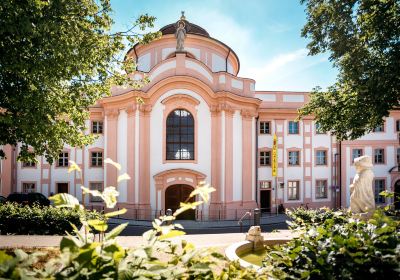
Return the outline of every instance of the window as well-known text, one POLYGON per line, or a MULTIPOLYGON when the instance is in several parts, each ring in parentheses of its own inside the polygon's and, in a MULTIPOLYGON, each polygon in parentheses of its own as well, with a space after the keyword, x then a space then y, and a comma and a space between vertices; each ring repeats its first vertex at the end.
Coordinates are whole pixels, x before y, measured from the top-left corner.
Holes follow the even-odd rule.
POLYGON ((58 162, 58 166, 61 167, 68 167, 69 153, 67 152, 61 152, 59 155, 58 162))
POLYGON ((91 167, 102 167, 103 165, 103 153, 101 152, 91 152, 91 167))
POLYGON ((271 181, 260 181, 260 189, 271 189, 271 181))
POLYGON ((317 150, 316 153, 316 165, 327 165, 327 152, 324 150, 317 150))
POLYGON ((177 109, 170 113, 167 118, 166 131, 166 160, 194 160, 194 120, 192 116, 188 111, 181 109, 177 109))
POLYGON ((260 122, 260 134, 268 134, 272 133, 270 131, 270 122, 260 122))
POLYGON ((327 188, 327 180, 316 180, 316 192, 315 197, 318 199, 326 198, 328 197, 327 188))
POLYGON ((400 132, 400 120, 396 120, 396 131, 399 132, 400 132))
POLYGON ((259 162, 260 166, 267 166, 271 165, 271 152, 269 151, 261 151, 259 157, 259 162))
MULTIPOLYGON (((103 183, 99 182, 93 182, 91 183, 90 184, 90 190, 98 190, 100 192, 104 191, 103 190, 103 183)), ((101 197, 97 197, 90 195, 90 202, 103 202, 102 198, 101 197)))
POLYGON ((384 125, 380 125, 376 127, 373 129, 373 132, 384 132, 384 125))
POLYGON ((295 166, 300 164, 299 153, 299 151, 289 151, 288 156, 289 154, 289 163, 287 164, 295 166))
POLYGON ((375 179, 374 182, 375 199, 375 203, 385 203, 385 198, 383 196, 379 195, 380 193, 381 192, 385 190, 385 180, 383 179, 375 179))
POLYGON ((93 121, 92 124, 92 133, 95 134, 102 134, 103 132, 103 122, 101 121, 93 121))
POLYGON ((25 193, 30 193, 35 192, 35 183, 23 183, 22 188, 22 192, 25 193))
POLYGON ((288 200, 299 200, 299 181, 288 181, 288 200))
POLYGON ((57 193, 68 193, 69 191, 68 183, 57 183, 57 193))
POLYGON ((400 148, 397 148, 397 155, 396 153, 397 157, 397 164, 400 165, 400 148))
POLYGON ((374 163, 377 164, 383 164, 385 160, 384 157, 384 149, 375 149, 374 152, 374 163))
POLYGON ((361 149, 353 149, 352 152, 352 162, 354 162, 354 159, 359 157, 363 155, 363 150, 361 149))
POLYGON ((22 162, 22 167, 26 168, 27 167, 36 167, 36 162, 22 162))
POLYGON ((315 130, 316 134, 325 134, 325 132, 321 129, 321 125, 319 123, 315 123, 315 130))
POLYGON ((299 123, 294 121, 289 121, 289 134, 299 134, 299 123))

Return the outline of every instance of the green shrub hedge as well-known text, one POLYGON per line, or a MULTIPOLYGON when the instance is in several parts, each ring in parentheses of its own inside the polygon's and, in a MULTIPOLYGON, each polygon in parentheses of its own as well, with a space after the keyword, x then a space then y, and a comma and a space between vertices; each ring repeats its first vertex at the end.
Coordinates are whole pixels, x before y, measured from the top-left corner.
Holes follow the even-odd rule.
MULTIPOLYGON (((23 206, 13 203, 7 203, 3 204, 0 204, 0 234, 4 235, 9 234, 34 235, 32 234, 41 235, 63 235, 67 232, 72 232, 73 230, 71 223, 79 227, 81 226, 79 215, 80 212, 76 210, 68 208, 58 208, 50 206, 49 207, 36 205, 32 206, 23 206)), ((84 211, 88 218, 98 219, 96 218, 101 218, 101 214, 94 211, 84 211)))
POLYGON ((400 223, 390 217, 384 215, 382 211, 376 211, 372 219, 366 221, 355 219, 346 211, 335 211, 326 210, 322 212, 313 210, 300 210, 288 213, 294 220, 292 227, 301 228, 305 231, 299 238, 295 239, 284 245, 275 247, 275 249, 268 253, 263 263, 269 276, 280 279, 389 279, 399 279, 400 271, 400 223))

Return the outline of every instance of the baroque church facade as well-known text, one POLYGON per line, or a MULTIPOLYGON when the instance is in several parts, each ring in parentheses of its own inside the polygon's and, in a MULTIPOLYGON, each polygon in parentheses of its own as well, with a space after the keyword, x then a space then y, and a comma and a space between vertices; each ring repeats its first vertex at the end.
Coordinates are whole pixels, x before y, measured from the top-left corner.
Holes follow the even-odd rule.
MULTIPOLYGON (((314 207, 346 207, 349 203, 349 185, 356 172, 351 160, 360 155, 370 155, 374 163, 375 180, 373 187, 375 191, 400 189, 400 175, 397 167, 400 153, 398 135, 400 127, 400 112, 393 112, 385 121, 384 126, 355 141, 338 142, 328 133, 321 133, 312 117, 307 117, 296 123, 297 109, 307 102, 309 97, 307 92, 255 91, 255 80, 238 76, 240 65, 239 58, 231 48, 222 42, 211 37, 207 31, 182 17, 177 23, 169 24, 161 29, 162 38, 147 45, 136 45, 125 55, 137 61, 137 71, 129 74, 132 79, 141 79, 146 75, 151 81, 139 90, 114 86, 111 96, 103 99, 90 108, 90 118, 87 122, 87 133, 98 134, 97 140, 92 145, 84 147, 65 147, 57 161, 52 166, 41 156, 36 165, 15 161, 19 147, 3 146, 7 159, 1 160, 0 187, 1 194, 6 196, 12 192, 40 192, 47 196, 52 193, 67 192, 82 200, 81 183, 92 189, 102 190, 105 186, 116 185, 118 172, 113 166, 104 163, 104 158, 109 158, 121 164, 122 172, 127 172, 132 179, 118 183, 119 199, 118 206, 128 208, 128 217, 148 219, 164 213, 167 208, 175 209, 201 181, 205 181, 217 190, 212 194, 210 202, 187 218, 196 219, 238 219, 245 211, 258 207, 265 211, 275 212, 279 204, 287 208, 302 206, 314 207), (277 176, 273 178, 271 169, 273 140, 275 134, 277 141, 277 176), (67 173, 69 159, 74 161, 82 168, 82 174, 75 172, 67 173), (143 104, 137 101, 138 96, 143 100, 143 104)), ((94 207, 101 206, 101 201, 85 196, 85 204, 94 207)), ((377 203, 388 203, 377 195, 377 203)))

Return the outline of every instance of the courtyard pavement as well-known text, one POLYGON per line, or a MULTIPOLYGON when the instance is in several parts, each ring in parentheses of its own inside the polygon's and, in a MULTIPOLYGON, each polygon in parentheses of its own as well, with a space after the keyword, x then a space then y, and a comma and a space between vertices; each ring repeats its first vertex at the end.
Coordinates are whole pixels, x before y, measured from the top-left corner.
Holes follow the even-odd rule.
MULTIPOLYGON (((10 235, 6 236, 2 235, 0 238, 0 249, 9 248, 53 248, 59 246, 62 236, 50 236, 28 235, 10 235)), ((240 242, 245 240, 245 233, 225 233, 223 234, 214 234, 186 235, 173 238, 171 240, 178 242, 183 239, 194 244, 198 248, 213 247, 223 249, 235 242, 240 242)), ((117 239, 118 243, 125 248, 132 248, 144 244, 144 239, 140 236, 119 236, 117 239)), ((280 230, 276 232, 263 233, 264 239, 283 238, 289 238, 297 235, 288 230, 280 230)))
MULTIPOLYGON (((187 230, 189 234, 184 236, 173 238, 177 241, 184 239, 192 243, 197 247, 216 247, 223 248, 235 242, 243 241, 245 238, 245 233, 238 233, 239 229, 237 221, 176 221, 184 226, 184 231, 187 230), (195 234, 197 233, 209 233, 207 234, 195 234), (228 232, 237 231, 234 233, 228 233, 228 232), (216 232, 225 232, 221 233, 216 234, 216 232)), ((58 247, 62 236, 19 235, 0 235, 0 248, 35 248, 58 247)), ((128 222, 129 226, 124 230, 123 235, 129 236, 119 236, 117 239, 120 245, 124 247, 134 247, 143 244, 143 238, 138 234, 135 236, 129 232, 143 232, 151 228, 151 222, 147 221, 139 221, 119 219, 110 219, 109 223, 111 229, 118 224, 128 222)), ((279 226, 285 226, 286 220, 288 219, 286 215, 281 214, 279 215, 265 216, 261 218, 261 226, 264 230, 266 227, 270 231, 279 226)), ((280 230, 277 232, 263 232, 264 238, 283 237, 293 236, 289 230, 280 230)), ((248 219, 243 222, 243 232, 246 232, 253 223, 253 219, 248 219)))

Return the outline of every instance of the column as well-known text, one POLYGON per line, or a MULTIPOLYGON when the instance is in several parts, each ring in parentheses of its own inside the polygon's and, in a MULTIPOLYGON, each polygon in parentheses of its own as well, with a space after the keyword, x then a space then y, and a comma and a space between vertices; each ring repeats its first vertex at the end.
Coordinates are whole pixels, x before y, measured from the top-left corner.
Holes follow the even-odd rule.
POLYGON ((131 179, 127 183, 127 204, 134 204, 135 200, 135 176, 138 176, 135 173, 135 122, 136 108, 136 104, 131 104, 126 108, 127 116, 127 172, 131 179))
POLYGON ((139 163, 140 161, 139 170, 139 207, 143 209, 150 209, 150 114, 153 106, 144 104, 139 107, 140 112, 139 135, 139 163))
MULTIPOLYGON (((105 112, 107 123, 106 137, 107 139, 107 154, 105 154, 105 158, 109 158, 116 162, 117 160, 117 137, 118 113, 119 115, 118 109, 106 109, 105 112)), ((117 182, 118 170, 114 167, 109 165, 105 165, 106 178, 105 187, 110 186, 116 186, 117 182)))

